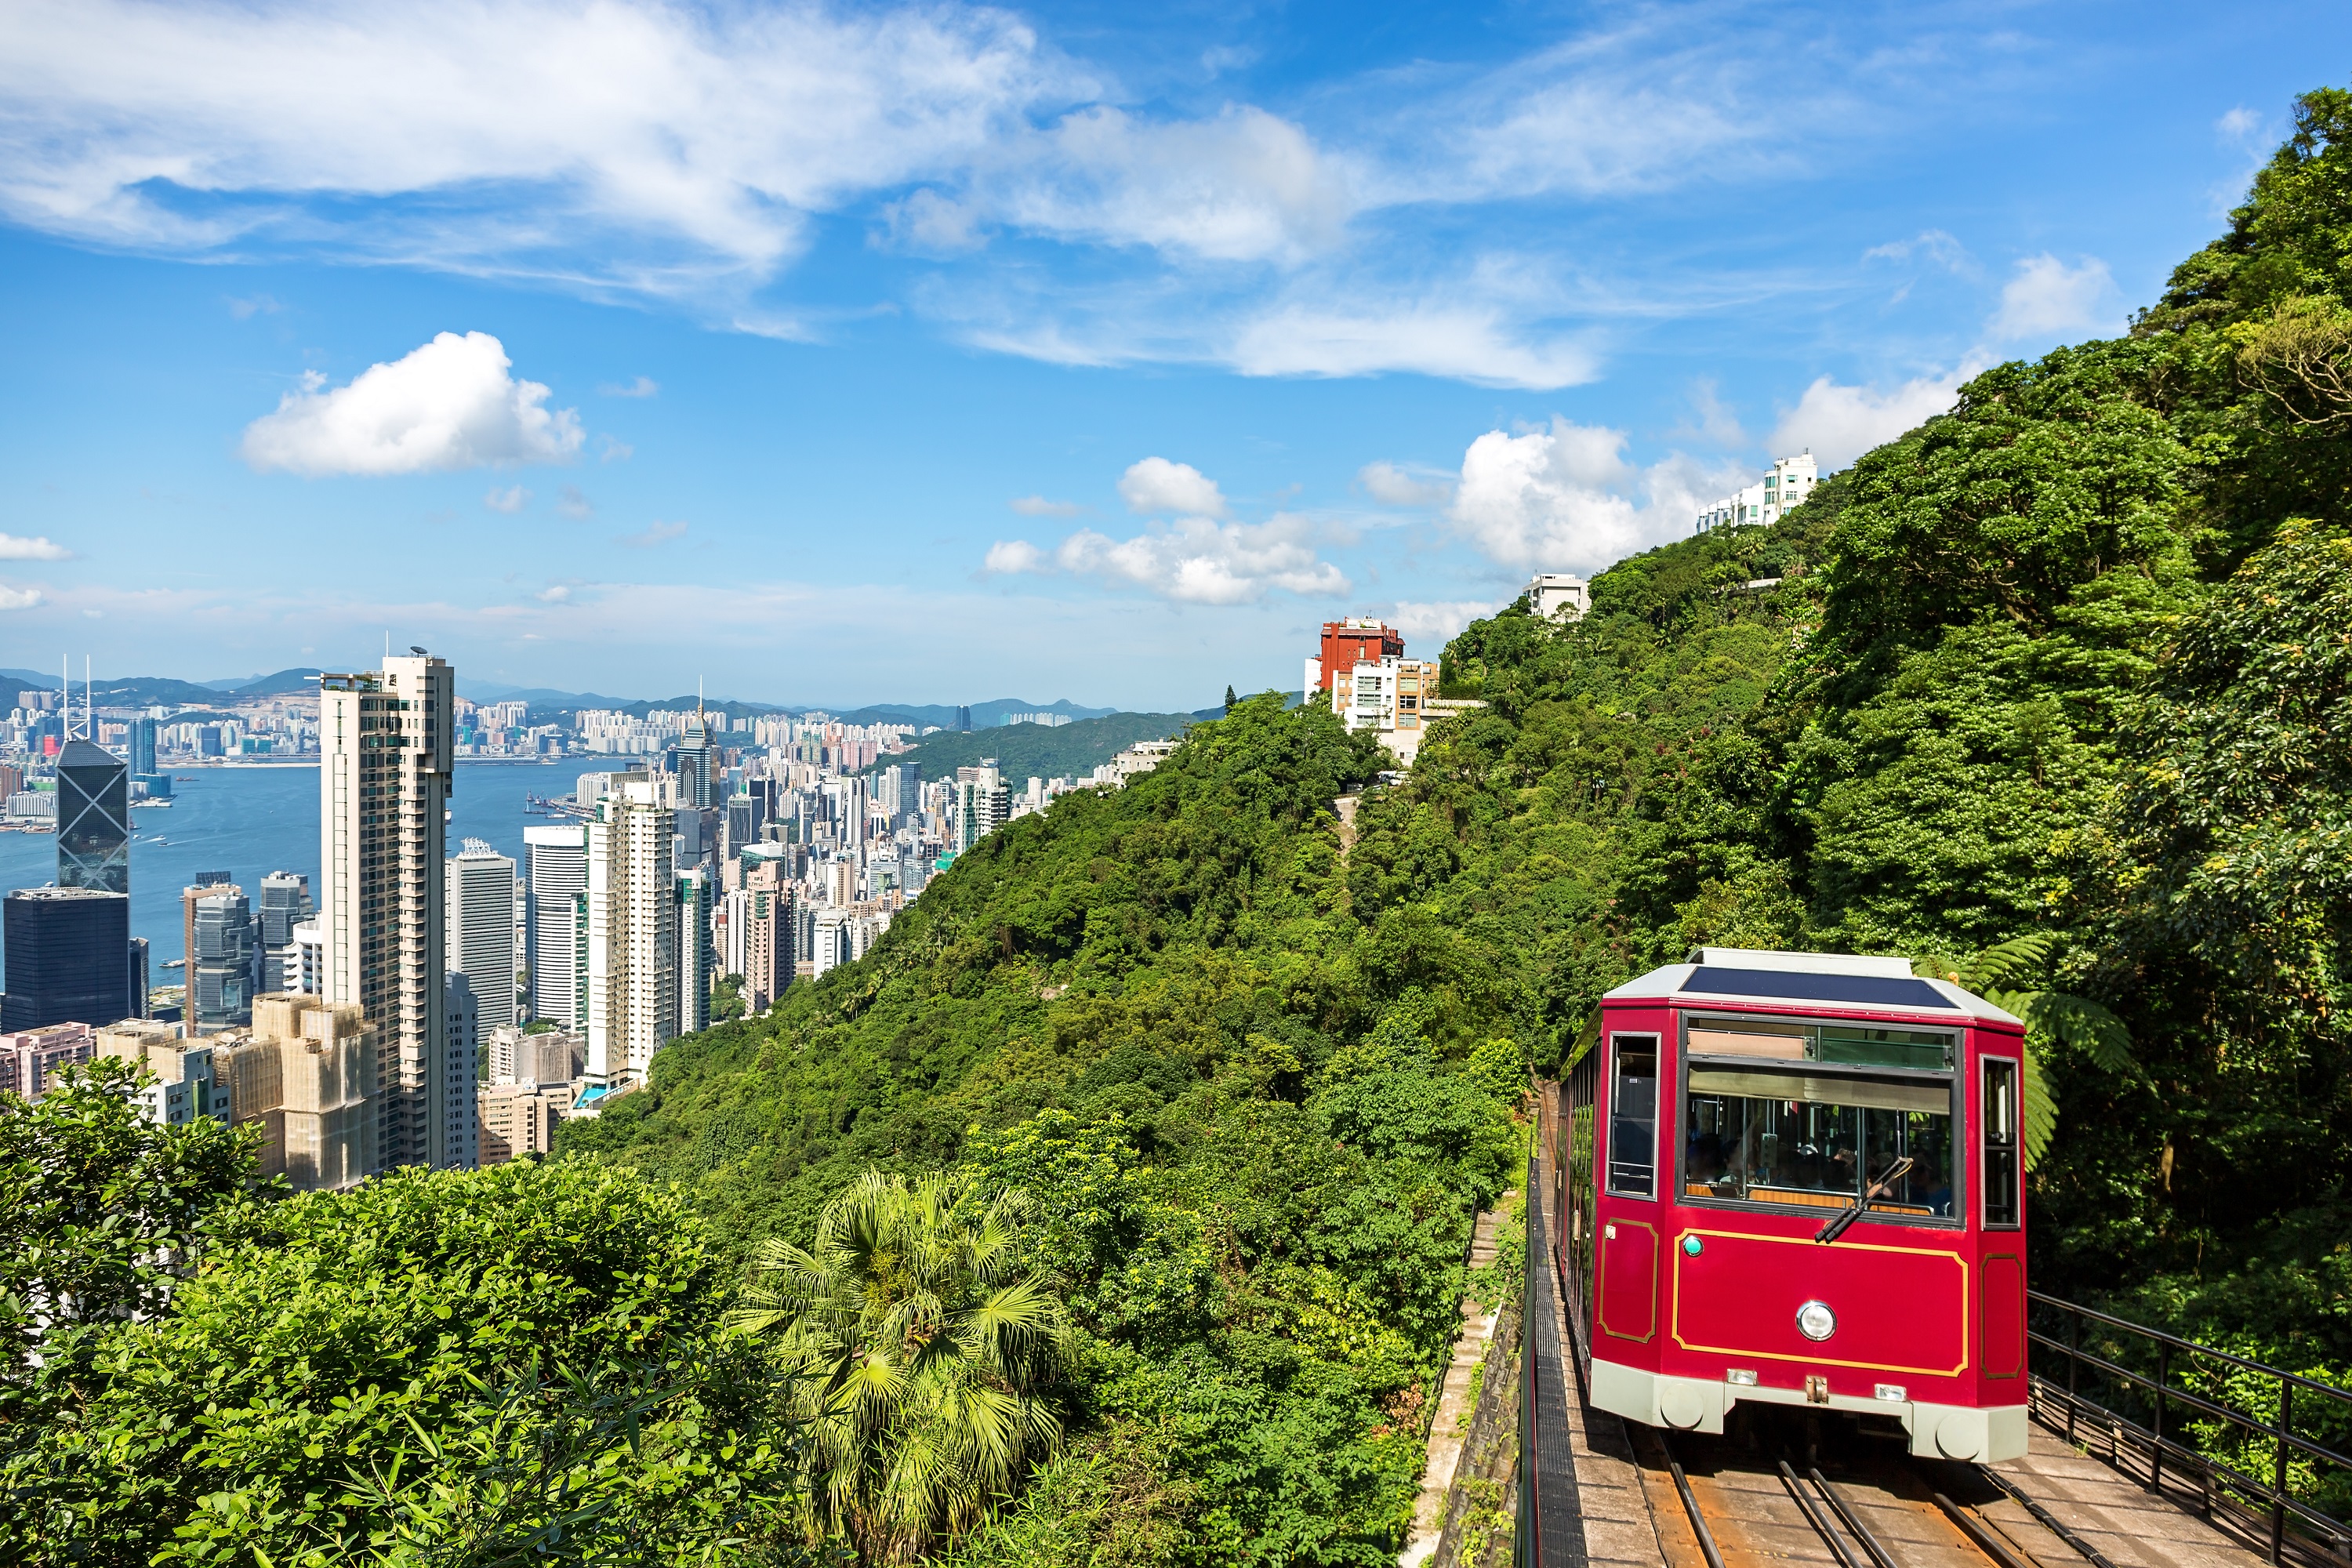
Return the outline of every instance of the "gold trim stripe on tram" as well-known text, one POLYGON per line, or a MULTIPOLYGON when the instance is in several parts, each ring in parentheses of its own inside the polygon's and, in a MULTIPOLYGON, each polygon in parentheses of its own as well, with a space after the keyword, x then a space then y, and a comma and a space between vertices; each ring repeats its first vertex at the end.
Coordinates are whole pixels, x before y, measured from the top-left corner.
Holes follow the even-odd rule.
POLYGON ((1838 1242, 1840 1248, 1953 1259, 1960 1270, 1961 1359, 1957 1365, 1948 1371, 1928 1367, 1840 1360, 1821 1356, 1691 1343, 1681 1335, 1679 1319, 1683 1295, 1680 1269, 1686 1256, 1680 1244, 1684 1237, 1693 1236, 1811 1247, 1818 1245, 1809 1238, 1752 1235, 1748 1233, 1687 1230, 1676 1237, 1672 1250, 1675 1261, 1674 1306, 1670 1331, 1676 1345, 1683 1350, 1865 1370, 1898 1372, 1932 1376, 1958 1376, 1969 1367, 1969 1261, 1958 1251, 1893 1247, 1881 1244, 1838 1242))

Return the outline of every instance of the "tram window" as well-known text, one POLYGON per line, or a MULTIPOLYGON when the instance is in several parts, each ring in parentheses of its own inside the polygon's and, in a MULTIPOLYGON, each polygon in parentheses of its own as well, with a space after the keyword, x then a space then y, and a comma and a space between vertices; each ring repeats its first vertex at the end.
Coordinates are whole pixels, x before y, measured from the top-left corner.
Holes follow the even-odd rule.
POLYGON ((1692 1066, 1687 1082, 1683 1194, 1687 1197, 1808 1207, 1850 1206, 1869 1181, 1871 1214, 1923 1220, 1949 1220, 1955 1216, 1951 1081, 1948 1077, 1882 1079, 1769 1070, 1761 1064, 1735 1071, 1692 1066), (1906 1157, 1912 1163, 1900 1175, 1888 1176, 1906 1157))
POLYGON ((2013 1227, 2019 1225, 2019 1152, 2017 1096, 2018 1066, 2014 1060, 1988 1058, 1982 1061, 1983 1077, 1980 1111, 1983 1135, 1984 1225, 1989 1227, 2013 1227))
POLYGON ((1610 1132, 1608 1152, 1608 1191, 1614 1195, 1654 1197, 1657 1103, 1657 1043, 1654 1036, 1612 1037, 1614 1066, 1610 1099, 1610 1132))

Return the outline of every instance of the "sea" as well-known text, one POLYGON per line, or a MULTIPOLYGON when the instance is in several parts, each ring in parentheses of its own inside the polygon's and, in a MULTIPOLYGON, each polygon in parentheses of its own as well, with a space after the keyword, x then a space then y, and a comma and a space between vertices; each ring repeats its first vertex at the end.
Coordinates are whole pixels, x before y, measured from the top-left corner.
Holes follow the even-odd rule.
MULTIPOLYGON (((131 934, 149 940, 150 984, 178 984, 180 971, 163 965, 184 957, 181 893, 200 873, 226 871, 257 903, 260 878, 275 870, 310 876, 315 900, 320 882, 320 785, 316 765, 271 764, 204 768, 173 774, 172 806, 133 806, 131 858, 131 934)), ((467 837, 479 838, 520 864, 524 826, 564 820, 529 813, 527 796, 568 796, 584 763, 572 759, 549 764, 458 763, 446 831, 448 853, 456 854, 467 837)), ((11 889, 55 881, 57 838, 49 833, 0 832, 0 887, 11 889)))

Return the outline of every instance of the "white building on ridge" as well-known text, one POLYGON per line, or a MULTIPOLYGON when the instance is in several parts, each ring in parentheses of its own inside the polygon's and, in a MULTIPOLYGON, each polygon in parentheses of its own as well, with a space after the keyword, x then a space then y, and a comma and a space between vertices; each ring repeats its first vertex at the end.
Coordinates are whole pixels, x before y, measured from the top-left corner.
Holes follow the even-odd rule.
POLYGON ((1808 449, 1797 456, 1776 459, 1771 469, 1761 480, 1712 504, 1696 519, 1696 531, 1705 531, 1717 527, 1770 523, 1809 497, 1819 478, 1815 458, 1808 449))

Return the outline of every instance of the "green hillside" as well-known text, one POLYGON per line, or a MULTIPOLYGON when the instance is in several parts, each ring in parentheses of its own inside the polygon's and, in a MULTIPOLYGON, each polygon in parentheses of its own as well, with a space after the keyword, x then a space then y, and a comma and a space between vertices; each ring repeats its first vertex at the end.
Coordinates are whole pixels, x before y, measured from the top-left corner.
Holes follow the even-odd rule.
POLYGON ((952 778, 955 768, 979 764, 990 759, 1017 788, 1029 776, 1083 778, 1136 742, 1179 736, 1194 719, 1191 714, 1118 713, 1052 727, 1031 724, 999 725, 966 732, 942 731, 927 736, 897 760, 919 763, 927 779, 952 778))

